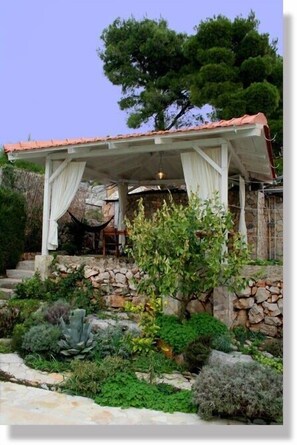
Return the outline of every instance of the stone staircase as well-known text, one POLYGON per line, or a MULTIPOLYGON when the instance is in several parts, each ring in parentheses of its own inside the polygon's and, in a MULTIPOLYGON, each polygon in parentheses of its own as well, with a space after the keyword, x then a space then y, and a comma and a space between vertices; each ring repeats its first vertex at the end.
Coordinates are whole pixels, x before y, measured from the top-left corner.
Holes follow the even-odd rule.
POLYGON ((24 260, 26 261, 21 261, 17 264, 16 269, 10 269, 6 270, 6 277, 0 279, 0 307, 6 304, 6 301, 12 297, 14 293, 14 290, 17 284, 22 282, 25 279, 31 278, 34 274, 34 260, 24 260))

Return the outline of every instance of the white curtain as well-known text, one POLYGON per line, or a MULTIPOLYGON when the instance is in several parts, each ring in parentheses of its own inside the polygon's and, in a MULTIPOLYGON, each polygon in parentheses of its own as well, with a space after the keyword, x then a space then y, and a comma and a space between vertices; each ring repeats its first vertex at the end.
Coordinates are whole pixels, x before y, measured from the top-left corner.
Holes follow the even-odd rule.
POLYGON ((239 232, 241 235, 244 242, 247 242, 247 230, 245 218, 245 182, 243 177, 239 176, 239 187, 240 207, 239 230, 239 232))
MULTIPOLYGON (((50 206, 51 210, 50 215, 48 239, 48 250, 56 250, 58 246, 58 225, 57 223, 58 219, 62 217, 69 207, 77 191, 82 178, 86 162, 70 162, 65 168, 54 180, 52 185, 50 206)), ((53 164, 53 172, 58 168, 61 162, 55 161, 53 164)))
MULTIPOLYGON (((200 154, 196 152, 189 153, 182 153, 181 158, 182 164, 187 190, 188 197, 193 193, 199 196, 203 200, 212 198, 214 192, 220 190, 220 175, 206 160, 202 158, 200 154)), ((221 165, 221 148, 210 148, 202 151, 209 157, 219 166, 221 165)))

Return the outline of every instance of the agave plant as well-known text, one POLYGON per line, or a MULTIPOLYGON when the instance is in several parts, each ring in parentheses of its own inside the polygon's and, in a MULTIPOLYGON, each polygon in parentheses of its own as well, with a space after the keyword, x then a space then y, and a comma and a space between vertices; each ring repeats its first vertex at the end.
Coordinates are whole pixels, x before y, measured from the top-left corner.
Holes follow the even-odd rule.
POLYGON ((60 353, 66 357, 70 358, 74 357, 78 359, 82 359, 96 346, 96 341, 94 335, 91 331, 91 324, 84 321, 86 313, 85 309, 76 309, 70 312, 69 319, 69 324, 66 324, 62 317, 60 320, 60 324, 63 338, 59 342, 60 349, 60 353))

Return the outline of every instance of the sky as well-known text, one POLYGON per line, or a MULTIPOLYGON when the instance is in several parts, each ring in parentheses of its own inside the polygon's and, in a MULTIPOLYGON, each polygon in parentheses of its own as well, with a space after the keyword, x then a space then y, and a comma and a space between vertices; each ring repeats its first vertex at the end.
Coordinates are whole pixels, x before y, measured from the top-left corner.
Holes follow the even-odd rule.
POLYGON ((128 18, 132 15, 137 19, 141 19, 145 16, 152 19, 165 18, 172 29, 189 34, 193 34, 195 25, 209 17, 222 14, 232 19, 241 14, 245 19, 252 9, 260 21, 259 32, 268 32, 272 38, 277 38, 279 42, 279 53, 283 55, 283 5, 281 0, 227 0, 223 1, 215 0, 201 1, 195 0, 41 0, 0 0, 0 144, 31 140, 61 139, 76 137, 90 137, 123 134, 134 132, 126 126, 127 113, 119 109, 118 102, 121 95, 121 88, 113 85, 104 75, 102 63, 97 54, 97 49, 103 45, 100 39, 101 32, 118 17, 128 18))

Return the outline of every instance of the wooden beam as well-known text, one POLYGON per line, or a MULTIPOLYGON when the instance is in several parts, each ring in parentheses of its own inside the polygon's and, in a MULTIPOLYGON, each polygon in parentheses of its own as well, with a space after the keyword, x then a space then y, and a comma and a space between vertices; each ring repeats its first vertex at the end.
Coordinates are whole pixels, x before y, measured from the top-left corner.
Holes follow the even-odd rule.
POLYGON ((230 152, 230 159, 231 161, 231 156, 235 164, 240 171, 242 175, 245 179, 248 179, 249 177, 248 171, 247 171, 238 155, 235 151, 233 147, 231 142, 228 143, 228 148, 230 152))
POLYGON ((51 175, 49 179, 49 184, 53 184, 52 183, 64 170, 71 161, 71 159, 67 158, 58 166, 58 167, 51 175))
POLYGON ((198 154, 207 162, 221 175, 222 174, 222 170, 220 166, 212 159, 196 144, 192 146, 198 154))

